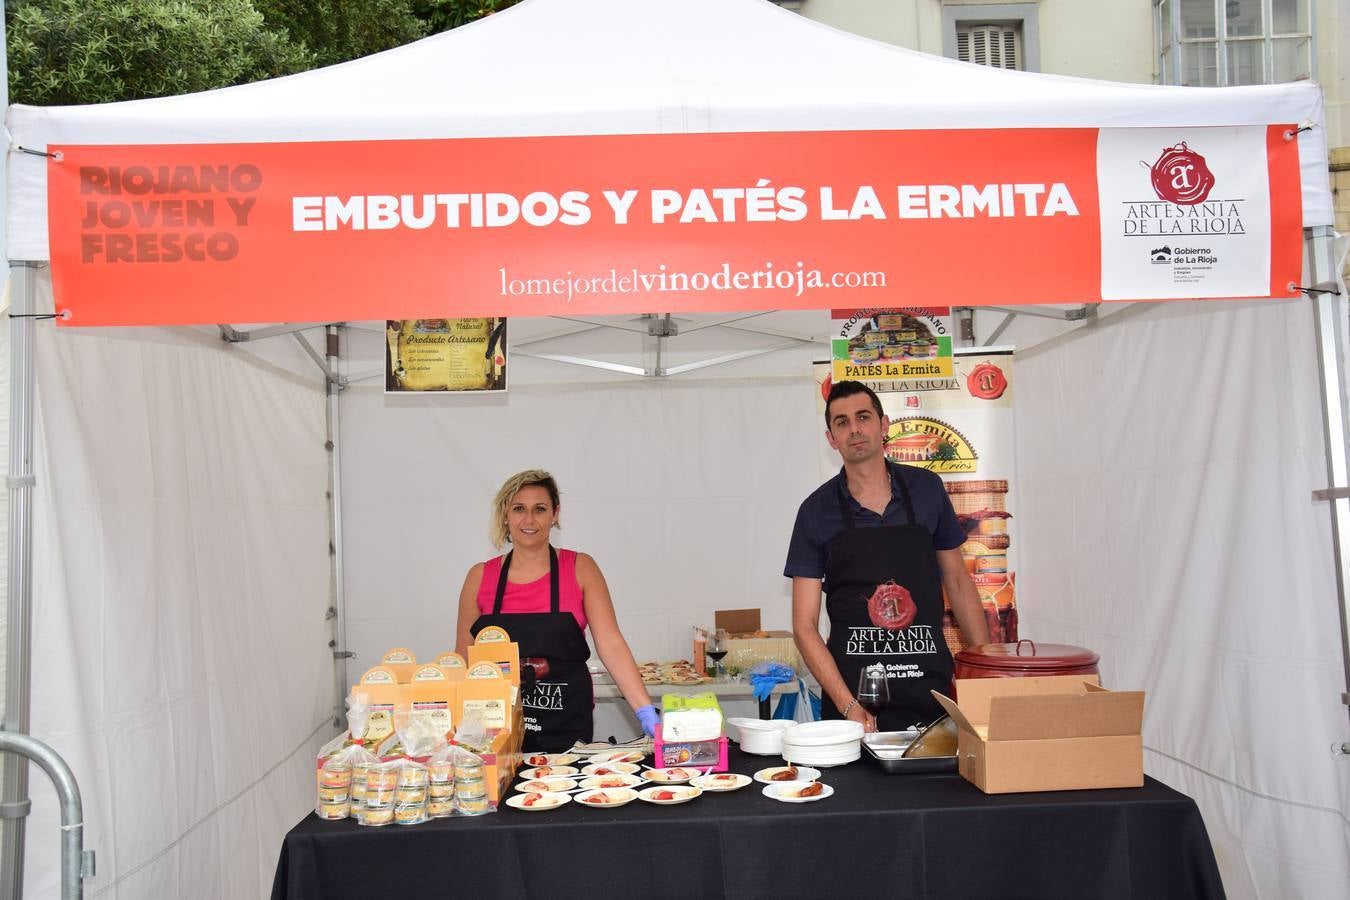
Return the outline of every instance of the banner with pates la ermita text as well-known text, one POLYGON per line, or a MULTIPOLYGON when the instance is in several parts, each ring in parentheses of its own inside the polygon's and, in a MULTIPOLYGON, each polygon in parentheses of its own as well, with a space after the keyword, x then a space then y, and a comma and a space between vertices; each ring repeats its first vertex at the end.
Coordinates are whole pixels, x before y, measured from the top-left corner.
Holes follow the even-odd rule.
MULTIPOLYGON (((959 549, 982 605, 991 641, 998 643, 1018 640, 1015 550, 1017 496, 1015 474, 1014 370, 1012 350, 956 349, 949 372, 922 379, 866 379, 862 381, 876 392, 889 422, 885 446, 886 457, 893 462, 930 470, 941 477, 967 541, 959 549)), ((838 361, 816 363, 817 411, 821 425, 838 361)), ((948 603, 943 622, 944 636, 953 653, 967 646, 948 603)), ((821 440, 821 478, 832 476, 840 470, 840 456, 821 440)))
POLYGON ((51 262, 56 307, 66 325, 305 321, 785 309, 926 306, 959 293, 962 304, 1021 304, 1180 297, 1287 297, 1300 272, 1302 234, 1298 150, 1288 125, 1225 128, 1043 129, 663 134, 286 143, 52 146, 47 172, 51 262))

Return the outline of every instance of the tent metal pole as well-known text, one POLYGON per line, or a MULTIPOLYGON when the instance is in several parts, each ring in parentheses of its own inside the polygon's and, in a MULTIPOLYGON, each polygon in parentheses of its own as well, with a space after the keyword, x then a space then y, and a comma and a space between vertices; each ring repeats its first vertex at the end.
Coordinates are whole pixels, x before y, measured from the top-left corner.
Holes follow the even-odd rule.
MULTIPOLYGON (((1330 493, 1331 533, 1341 631, 1345 687, 1340 700, 1350 707, 1350 500, 1345 489, 1350 486, 1348 463, 1350 456, 1347 429, 1347 398, 1344 375, 1347 296, 1324 292, 1312 292, 1310 299, 1314 312, 1329 491, 1314 493, 1314 499, 1322 499, 1330 493)), ((1306 229, 1311 284, 1340 283, 1333 245, 1333 228, 1322 226, 1306 229)))
MULTIPOLYGON (((35 289, 29 263, 16 263, 11 266, 12 292, 9 347, 10 411, 8 490, 8 579, 5 732, 26 736, 30 728, 32 503, 34 479, 32 464, 34 391, 33 338, 35 289)), ((32 804, 28 796, 28 761, 11 759, 5 761, 0 799, 0 898, 19 898, 22 894, 26 817, 32 804)))
POLYGON ((335 686, 334 727, 345 725, 345 699, 349 683, 347 660, 355 655, 348 649, 346 628, 347 618, 345 600, 344 563, 342 528, 340 429, 340 398, 343 387, 339 375, 339 363, 341 351, 341 330, 339 325, 328 325, 325 330, 326 384, 326 415, 327 447, 330 462, 329 507, 331 544, 330 549, 332 595, 329 616, 334 625, 330 645, 333 649, 335 686))

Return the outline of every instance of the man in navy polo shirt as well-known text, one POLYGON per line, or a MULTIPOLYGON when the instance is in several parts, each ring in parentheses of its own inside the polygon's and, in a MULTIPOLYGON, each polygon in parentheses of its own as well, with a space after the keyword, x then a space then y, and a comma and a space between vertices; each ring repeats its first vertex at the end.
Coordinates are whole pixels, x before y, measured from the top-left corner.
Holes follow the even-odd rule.
POLYGON ((822 689, 823 718, 857 720, 869 731, 900 730, 937 719, 943 712, 929 691, 950 692, 953 662, 942 631, 944 589, 964 637, 970 645, 988 643, 989 636, 980 601, 958 548, 966 540, 940 478, 930 471, 887 461, 883 449, 890 424, 875 393, 857 381, 843 381, 833 385, 826 404, 826 440, 842 456, 843 469, 803 501, 797 514, 784 573, 793 583, 793 624, 795 644, 822 689), (877 664, 886 671, 889 700, 870 694, 855 697, 861 671, 877 664), (818 631, 823 588, 830 628, 828 641, 823 641, 818 631))

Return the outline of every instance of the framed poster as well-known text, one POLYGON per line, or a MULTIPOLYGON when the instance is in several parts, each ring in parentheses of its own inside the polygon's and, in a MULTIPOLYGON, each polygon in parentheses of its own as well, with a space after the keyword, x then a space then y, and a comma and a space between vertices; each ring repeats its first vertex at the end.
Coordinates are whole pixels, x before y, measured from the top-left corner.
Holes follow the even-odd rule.
POLYGON ((421 319, 387 320, 386 335, 387 343, 385 393, 423 393, 504 392, 507 388, 506 317, 487 317, 481 318, 421 319))

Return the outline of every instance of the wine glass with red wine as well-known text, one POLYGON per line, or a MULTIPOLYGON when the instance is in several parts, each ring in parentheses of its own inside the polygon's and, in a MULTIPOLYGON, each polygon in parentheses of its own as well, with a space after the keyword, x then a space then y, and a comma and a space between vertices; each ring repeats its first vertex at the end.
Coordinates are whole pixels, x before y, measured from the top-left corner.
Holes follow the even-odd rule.
POLYGON ((883 665, 875 664, 863 668, 860 673, 856 696, 859 706, 875 717, 890 703, 889 686, 886 671, 883 665))
POLYGON ((715 681, 723 681, 722 659, 727 655, 729 638, 726 629, 718 628, 709 636, 706 647, 706 653, 708 657, 714 660, 715 670, 715 681))

